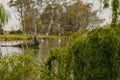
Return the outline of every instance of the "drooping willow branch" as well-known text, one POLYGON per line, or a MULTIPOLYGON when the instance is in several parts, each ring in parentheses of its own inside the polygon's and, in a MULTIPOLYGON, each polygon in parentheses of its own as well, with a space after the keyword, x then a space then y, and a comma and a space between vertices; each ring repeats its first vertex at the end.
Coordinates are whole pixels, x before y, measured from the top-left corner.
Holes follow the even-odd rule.
POLYGON ((120 11, 120 6, 119 8, 120 4, 120 0, 103 0, 104 6, 104 8, 109 8, 107 7, 112 6, 112 21, 111 26, 115 26, 117 23, 118 17, 119 19, 120 11), (112 3, 109 3, 110 2, 112 3))

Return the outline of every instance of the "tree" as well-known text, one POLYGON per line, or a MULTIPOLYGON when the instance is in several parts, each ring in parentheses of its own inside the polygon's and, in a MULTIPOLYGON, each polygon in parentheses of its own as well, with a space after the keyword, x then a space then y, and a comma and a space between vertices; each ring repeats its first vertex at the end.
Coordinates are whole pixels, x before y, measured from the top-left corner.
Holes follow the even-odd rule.
POLYGON ((62 13, 66 11, 63 9, 66 9, 66 6, 69 4, 71 4, 77 0, 69 0, 71 1, 65 0, 53 0, 47 1, 49 0, 44 0, 44 2, 42 3, 46 4, 46 6, 42 14, 40 20, 41 18, 43 29, 41 30, 45 33, 50 34, 58 34, 56 35, 60 34, 64 34, 63 26, 62 28, 61 25, 61 20, 63 20, 61 16, 64 14, 62 13))
POLYGON ((67 10, 64 17, 67 19, 64 19, 64 21, 66 24, 66 28, 69 29, 74 32, 75 31, 79 31, 85 29, 87 29, 89 26, 91 28, 99 25, 102 20, 101 21, 97 15, 97 12, 95 11, 91 11, 91 7, 89 6, 92 4, 83 4, 83 2, 82 1, 78 1, 74 3, 73 4, 68 6, 66 10, 67 10), (96 23, 97 21, 97 25, 96 23))
POLYGON ((23 18, 22 19, 23 15, 23 2, 22 4, 23 0, 19 0, 15 1, 11 0, 9 2, 9 6, 12 7, 14 6, 17 12, 18 12, 21 19, 20 19, 22 27, 23 33, 24 31, 23 18))
POLYGON ((112 6, 112 21, 111 26, 115 26, 117 23, 120 24, 118 21, 119 20, 120 10, 120 0, 103 0, 104 6, 104 8, 109 8, 107 7, 112 6), (111 1, 111 3, 108 2, 111 1))
POLYGON ((8 18, 9 14, 8 13, 4 8, 2 4, 0 4, 0 33, 4 33, 3 32, 2 28, 5 23, 8 22, 8 18))
POLYGON ((44 28, 45 26, 47 30, 45 31, 48 32, 48 34, 58 34, 60 30, 60 25, 59 27, 60 23, 60 19, 62 15, 61 16, 63 9, 61 5, 56 3, 57 4, 50 4, 47 6, 42 14, 40 20, 41 18, 42 23, 44 26, 44 28))
POLYGON ((54 3, 47 5, 47 6, 44 11, 42 15, 41 14, 41 19, 43 25, 45 25, 43 26, 47 28, 49 33, 53 33, 52 32, 56 34, 57 32, 57 34, 61 33, 66 34, 65 32, 72 32, 70 33, 74 32, 89 28, 91 28, 97 26, 102 22, 96 14, 97 14, 97 11, 93 11, 92 13, 91 9, 90 4, 83 4, 83 2, 81 1, 77 1, 77 0, 71 3, 66 3, 66 2, 62 4, 58 3, 54 3))
POLYGON ((21 23, 23 33, 26 34, 33 33, 35 30, 36 20, 37 22, 35 15, 36 13, 38 17, 39 13, 37 7, 36 9, 37 3, 37 1, 33 0, 14 0, 16 1, 10 0, 9 5, 10 7, 14 7, 19 14, 20 19, 19 19, 21 23))

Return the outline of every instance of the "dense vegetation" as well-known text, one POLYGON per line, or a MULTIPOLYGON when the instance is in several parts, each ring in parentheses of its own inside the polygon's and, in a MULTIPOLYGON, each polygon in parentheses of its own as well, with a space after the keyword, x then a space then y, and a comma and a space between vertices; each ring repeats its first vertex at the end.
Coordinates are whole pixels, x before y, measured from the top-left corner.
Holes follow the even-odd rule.
POLYGON ((13 56, 8 55, 10 56, 5 56, 0 59, 0 80, 39 80, 43 79, 40 77, 44 77, 41 75, 45 75, 40 71, 44 71, 41 69, 43 68, 43 64, 41 63, 43 63, 43 59, 42 58, 38 58, 34 59, 34 58, 28 55, 11 55, 13 56))
POLYGON ((115 80, 119 79, 120 71, 119 73, 120 66, 119 62, 120 58, 120 34, 118 28, 118 27, 113 28, 107 27, 103 27, 105 28, 99 28, 89 31, 83 31, 79 33, 75 33, 70 39, 70 41, 68 45, 63 49, 59 49, 57 48, 50 51, 50 53, 49 57, 44 60, 38 59, 34 60, 35 58, 36 57, 32 58, 31 56, 23 55, 8 57, 4 57, 0 59, 1 65, 0 74, 1 72, 1 79, 6 80, 10 80, 10 79, 14 80, 18 79, 23 80, 29 79, 34 80, 115 80))
POLYGON ((49 58, 47 63, 49 72, 49 76, 51 76, 52 77, 48 80, 56 80, 54 79, 61 80, 117 80, 119 77, 119 71, 120 67, 119 63, 120 57, 120 36, 119 31, 115 31, 119 28, 98 28, 86 33, 80 34, 82 33, 78 33, 74 35, 73 36, 70 40, 70 42, 66 48, 66 49, 61 50, 57 49, 55 49, 51 51, 51 55, 49 58))
MULTIPOLYGON (((38 58, 32 55, 17 55, 1 56, 0 63, 0 79, 3 80, 119 80, 120 78, 120 32, 119 27, 120 27, 118 19, 119 19, 119 0, 112 0, 112 5, 111 3, 113 12, 112 23, 111 27, 106 26, 108 27, 97 28, 90 30, 83 30, 79 32, 73 34, 73 36, 69 39, 69 43, 68 44, 65 48, 61 49, 57 48, 51 50, 49 56, 45 58, 38 58)), ((31 11, 33 7, 33 2, 31 2, 32 7, 27 5, 30 4, 29 0, 28 0, 24 3, 22 3, 22 0, 19 0, 15 1, 11 0, 10 5, 16 7, 20 13, 21 15, 21 19, 22 25, 24 29, 23 31, 25 31, 25 26, 34 25, 35 28, 35 20, 33 20, 34 15, 31 11), (19 11, 19 10, 24 8, 29 11, 27 12, 22 11, 24 12, 19 11), (29 12, 31 12, 29 16, 28 13, 29 12), (32 22, 29 24, 27 23, 32 22)), ((75 25, 73 24, 74 22, 74 15, 75 17, 77 16, 71 13, 69 11, 65 17, 67 19, 71 21, 64 21, 65 23, 63 24, 69 24, 74 26, 75 27, 77 23, 79 23, 79 18, 75 25)), ((54 16, 58 14, 53 14, 53 17, 51 17, 55 19, 50 20, 50 23, 54 22, 58 24, 56 20, 60 20, 55 18, 54 16)), ((67 9, 72 8, 73 12, 76 7, 73 3, 73 5, 67 6, 66 10, 67 9)), ((107 8, 109 4, 109 0, 103 0, 105 8, 106 6, 107 8)), ((56 8, 58 7, 61 11, 61 6, 57 4, 56 8)), ((43 12, 45 16, 42 17, 50 16, 49 15, 43 12)), ((49 11, 48 6, 52 6, 51 5, 47 5, 46 9, 49 11)), ((80 23, 76 26, 81 27, 80 23)), ((0 20, 5 20, 2 18, 0 18, 0 20)), ((55 6, 54 0, 52 4, 54 4, 55 6)), ((83 26, 87 27, 84 25, 83 25, 83 26)), ((49 26, 48 31, 50 27, 49 26)), ((40 1, 42 0, 37 0, 40 1)), ((77 4, 79 3, 74 3, 77 4)), ((76 29, 79 30, 78 28, 76 29)))

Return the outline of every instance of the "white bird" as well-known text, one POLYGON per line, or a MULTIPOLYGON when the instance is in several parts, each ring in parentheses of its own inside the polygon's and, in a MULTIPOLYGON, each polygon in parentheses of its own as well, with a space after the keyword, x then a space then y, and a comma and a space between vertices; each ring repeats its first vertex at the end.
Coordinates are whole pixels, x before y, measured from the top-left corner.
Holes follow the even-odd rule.
POLYGON ((61 43, 61 39, 59 37, 58 42, 61 43))

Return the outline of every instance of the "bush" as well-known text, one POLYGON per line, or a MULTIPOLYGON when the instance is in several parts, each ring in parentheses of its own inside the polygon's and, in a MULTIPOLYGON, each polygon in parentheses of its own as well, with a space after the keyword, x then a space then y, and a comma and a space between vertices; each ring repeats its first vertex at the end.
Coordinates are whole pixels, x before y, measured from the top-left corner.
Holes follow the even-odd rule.
POLYGON ((49 75, 52 75, 51 78, 48 80, 55 80, 53 79, 62 80, 116 80, 119 78, 120 72, 119 74, 120 66, 120 32, 118 28, 97 28, 99 29, 95 29, 86 33, 77 33, 71 37, 70 42, 66 48, 62 50, 58 49, 53 49, 51 52, 51 54, 47 62, 49 64, 47 64, 49 72, 49 75), (51 74, 55 74, 53 75, 51 74))
POLYGON ((8 55, 10 56, 5 56, 0 59, 0 80, 43 80, 44 78, 44 72, 48 70, 42 70, 46 68, 43 68, 44 66, 43 67, 44 63, 43 65, 44 62, 39 59, 37 59, 37 58, 26 55, 11 55, 13 56, 8 55))

